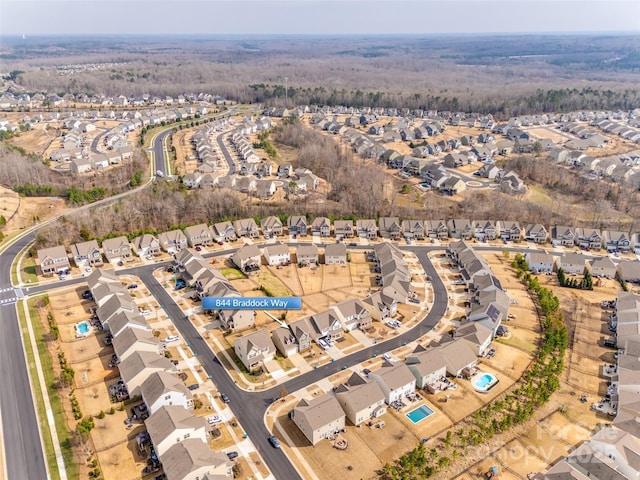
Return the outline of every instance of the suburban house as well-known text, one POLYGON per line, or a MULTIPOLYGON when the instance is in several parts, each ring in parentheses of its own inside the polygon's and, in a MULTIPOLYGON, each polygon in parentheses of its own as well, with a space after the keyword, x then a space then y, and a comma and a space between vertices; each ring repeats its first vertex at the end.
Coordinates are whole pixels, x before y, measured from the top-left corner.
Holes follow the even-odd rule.
POLYGON ((448 232, 451 238, 457 239, 470 240, 474 234, 474 230, 470 220, 466 219, 448 219, 447 224, 448 232))
POLYGON ((161 249, 170 254, 174 254, 182 249, 187 247, 188 243, 186 235, 180 230, 172 230, 174 231, 163 232, 158 235, 158 239, 160 244, 161 249))
POLYGON ((587 267, 586 256, 576 253, 567 253, 558 258, 558 268, 563 270, 565 274, 572 275, 582 275, 587 267))
POLYGON ((86 266, 98 267, 103 265, 102 254, 96 240, 91 240, 84 242, 78 243, 71 245, 71 254, 77 267, 82 268, 86 266))
POLYGON ((324 250, 324 261, 325 265, 346 265, 347 261, 347 250, 345 244, 341 243, 334 243, 330 244, 327 244, 324 250))
POLYGON ((426 389, 437 384, 442 378, 446 377, 447 369, 447 365, 445 359, 438 348, 430 348, 426 349, 420 345, 414 351, 406 357, 405 362, 407 366, 416 379, 416 386, 422 389, 426 389))
POLYGON ((151 352, 159 354, 162 350, 159 340, 149 331, 137 328, 127 327, 121 331, 118 335, 113 338, 113 345, 114 351, 118 358, 121 362, 131 355, 137 352, 151 352))
POLYGON ((322 237, 329 237, 331 234, 331 224, 329 218, 325 217, 316 217, 312 222, 311 227, 311 231, 312 235, 318 235, 322 237))
POLYGON ((230 221, 224 221, 213 224, 210 228, 211 234, 211 238, 216 242, 228 242, 235 241, 237 238, 236 232, 233 225, 230 221))
POLYGON ((187 409, 192 409, 194 406, 193 394, 186 387, 176 374, 163 371, 158 371, 150 374, 142 384, 140 388, 140 394, 150 414, 152 414, 164 406, 170 406, 175 405, 187 409))
POLYGON ((184 233, 186 237, 189 246, 193 248, 195 247, 206 246, 211 244, 212 240, 211 233, 207 225, 203 223, 197 225, 189 226, 184 229, 184 233))
POLYGON ((128 392, 131 397, 139 395, 142 384, 153 372, 169 372, 177 375, 178 371, 176 367, 170 360, 155 352, 140 351, 142 352, 135 352, 119 363, 118 367, 121 377, 124 381, 127 388, 128 392))
POLYGON ((150 332, 153 330, 148 324, 145 318, 135 311, 129 311, 123 310, 107 319, 107 321, 102 323, 104 328, 108 330, 114 337, 120 334, 120 332, 126 328, 136 328, 146 330, 150 332))
POLYGON ((546 229, 543 225, 539 224, 527 224, 525 228, 525 240, 540 244, 546 243, 548 234, 546 229))
POLYGON ((309 400, 303 399, 297 405, 290 413, 290 417, 312 445, 315 445, 323 439, 331 437, 345 428, 345 413, 336 398, 330 394, 326 393, 309 400))
POLYGON ((319 264, 319 259, 318 248, 313 244, 303 244, 297 246, 296 252, 296 256, 297 264, 302 266, 315 265, 319 264))
POLYGON ((161 248, 159 239, 153 235, 149 234, 143 234, 133 239, 132 242, 135 253, 140 257, 145 257, 149 255, 155 256, 161 254, 161 248))
MULTIPOLYGON (((620 474, 626 478, 638 478, 640 475, 640 466, 637 460, 640 456, 640 439, 637 434, 637 425, 627 431, 614 423, 613 425, 605 426, 596 433, 592 435, 589 441, 589 446, 606 457, 614 461, 616 466, 616 473, 620 474)), ((600 470, 593 476, 599 478, 603 478, 600 470)), ((616 478, 613 474, 609 478, 616 478)), ((602 473, 607 472, 603 468, 602 473)))
POLYGON ((555 264, 555 259, 553 255, 543 252, 530 251, 526 253, 525 258, 529 266, 529 270, 534 273, 547 273, 552 272, 555 264))
POLYGON ((313 339, 315 338, 315 331, 308 317, 305 317, 290 324, 289 327, 295 338, 298 345, 298 351, 303 352, 311 348, 313 339))
POLYGON ((336 398, 350 423, 356 426, 366 421, 380 417, 386 413, 385 395, 380 386, 376 381, 367 380, 357 373, 353 373, 347 382, 338 386, 335 391, 336 398))
POLYGON ((368 309, 360 299, 355 298, 353 299, 348 299, 333 306, 341 320, 345 331, 349 331, 357 329, 365 330, 371 327, 372 323, 372 319, 368 309))
POLYGON ((408 240, 423 240, 425 237, 425 229, 424 222, 420 220, 404 220, 402 223, 402 235, 408 240))
POLYGON ((479 220, 473 222, 472 228, 474 237, 481 242, 489 240, 495 240, 497 235, 496 225, 493 221, 489 220, 479 220))
POLYGON ((472 369, 477 363, 477 357, 471 344, 463 338, 459 338, 441 344, 437 349, 445 360, 447 373, 451 376, 455 378, 472 369))
POLYGON ((640 261, 622 261, 618 263, 617 270, 617 274, 618 278, 627 282, 633 283, 640 284, 640 261))
POLYGON ((334 231, 336 238, 340 239, 341 238, 354 238, 354 226, 352 220, 334 220, 334 231))
POLYGON ((425 232, 428 237, 432 239, 445 240, 449 238, 449 231, 446 222, 443 220, 425 220, 424 224, 425 226, 425 232))
POLYGON ((37 254, 38 261, 42 274, 46 276, 56 274, 59 272, 63 272, 70 269, 70 264, 68 255, 64 246, 56 246, 48 248, 38 249, 37 254))
POLYGON ((231 257, 232 262, 243 272, 253 272, 259 270, 261 263, 261 253, 258 247, 254 244, 249 244, 243 246, 236 251, 231 257))
POLYGON ((298 346, 296 338, 290 329, 286 327, 278 327, 271 332, 271 339, 276 349, 282 356, 286 358, 298 352, 298 346))
POLYGON ((283 226, 282 221, 277 217, 273 216, 269 216, 260 220, 262 232, 265 238, 269 238, 283 234, 283 226))
POLYGON ((131 296, 126 294, 123 295, 116 291, 113 295, 106 296, 100 300, 100 304, 96 310, 96 315, 100 320, 100 322, 108 327, 110 321, 113 316, 118 314, 121 312, 138 313, 137 309, 131 296))
POLYGON ((306 236, 308 226, 306 216, 294 215, 288 218, 287 223, 287 228, 289 235, 306 236))
POLYGON ((104 255, 108 262, 112 263, 127 262, 131 261, 133 258, 130 244, 128 239, 124 236, 117 237, 104 240, 102 244, 104 255))
POLYGON ((233 226, 236 236, 240 238, 244 237, 249 238, 257 238, 259 235, 259 228, 256 222, 253 218, 248 218, 239 220, 233 222, 233 226))
MULTIPOLYGON (((255 319, 256 313, 254 310, 222 309, 217 311, 217 317, 223 330, 229 330, 238 331, 254 327, 255 325, 255 319)), ((212 294, 216 294, 215 290, 212 290, 212 294)), ((219 296, 217 295, 210 295, 213 296, 219 296)), ((223 285, 221 283, 217 285, 223 285)))
POLYGON ((364 305, 368 310, 373 320, 381 321, 394 316, 397 312, 397 307, 398 303, 397 300, 390 296, 386 295, 381 291, 373 293, 367 297, 365 297, 362 301, 364 305))
POLYGON ((467 341, 471 345, 475 355, 479 357, 484 356, 489 349, 494 335, 494 329, 487 327, 481 322, 467 322, 469 323, 464 323, 454 331, 454 338, 461 338, 467 341))
POLYGON ((358 238, 376 239, 378 235, 378 228, 374 219, 363 219, 361 220, 356 220, 356 230, 358 238))
POLYGON ((500 237, 503 241, 507 241, 518 242, 522 239, 522 230, 518 221, 498 221, 496 226, 497 232, 500 237))
MULTIPOLYGON (((163 453, 159 455, 159 459, 162 464, 167 480, 179 479, 184 480, 233 479, 233 465, 225 453, 213 451, 206 442, 196 438, 187 438, 173 445, 163 453)), ((196 417, 203 421, 203 417, 196 417)))
POLYGON ((280 243, 273 244, 267 244, 263 249, 263 253, 265 258, 268 265, 272 266, 276 266, 285 264, 289 264, 291 261, 291 257, 288 245, 280 243))
POLYGON ((147 418, 144 422, 157 454, 162 455, 172 446, 186 439, 199 440, 206 443, 207 439, 206 421, 204 417, 195 415, 190 411, 178 405, 162 406, 147 418))
POLYGON ((599 257, 591 261, 591 265, 590 272, 593 277, 596 277, 612 279, 616 276, 616 266, 612 260, 607 256, 599 257))
POLYGON ((607 230, 602 231, 602 241, 603 245, 608 252, 617 252, 626 253, 630 251, 631 247, 631 240, 629 232, 607 230))
POLYGON ((268 330, 261 329, 254 332, 238 337, 235 341, 234 349, 236 354, 245 366, 249 372, 252 372, 261 369, 267 361, 273 360, 275 353, 275 348, 268 330))
POLYGON ((583 249, 592 249, 599 250, 602 246, 602 238, 601 233, 599 229, 587 228, 576 228, 574 232, 575 238, 575 244, 583 249))
POLYGON ((572 227, 556 225, 552 227, 551 232, 551 242, 553 246, 572 246, 576 243, 575 240, 576 238, 574 230, 572 227))
POLYGON ((328 309, 310 316, 309 319, 311 324, 315 330, 315 334, 314 339, 317 339, 325 337, 332 339, 342 338, 344 332, 341 321, 336 313, 332 309, 328 309))
POLYGON ((395 402, 400 401, 405 397, 414 393, 416 384, 416 379, 411 371, 405 363, 398 362, 394 363, 384 360, 382 367, 370 373, 369 377, 378 383, 384 392, 385 402, 389 405, 395 402))
POLYGON ((398 217, 380 217, 378 230, 381 237, 384 238, 394 240, 398 240, 401 238, 402 232, 400 221, 398 217))

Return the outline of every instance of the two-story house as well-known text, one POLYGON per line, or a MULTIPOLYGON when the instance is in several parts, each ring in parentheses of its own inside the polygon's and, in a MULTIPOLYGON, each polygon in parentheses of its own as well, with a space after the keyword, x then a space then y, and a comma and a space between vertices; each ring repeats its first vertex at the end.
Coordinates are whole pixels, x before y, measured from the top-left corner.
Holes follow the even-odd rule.
POLYGON ((372 239, 376 239, 378 235, 378 228, 374 219, 363 219, 359 220, 356 220, 356 228, 357 236, 361 238, 372 239))
POLYGON ((540 244, 546 243, 548 235, 546 228, 540 224, 527 224, 525 228, 525 233, 524 235, 525 241, 530 241, 535 243, 540 244))
POLYGON ((283 265, 291 263, 291 256, 288 245, 280 243, 276 243, 274 244, 268 244, 264 246, 263 253, 266 261, 268 265, 273 266, 283 265))
POLYGON ((164 406, 170 406, 175 405, 187 409, 192 409, 194 406, 194 400, 192 392, 186 388, 186 387, 176 374, 163 371, 159 371, 150 374, 142 384, 140 388, 140 394, 151 415, 164 406))
POLYGON ((498 221, 496 227, 497 232, 500 237, 502 241, 520 242, 522 238, 522 230, 518 221, 498 221))
POLYGON ((286 358, 298 352, 298 345, 295 336, 289 328, 285 327, 278 327, 271 332, 271 339, 276 349, 282 356, 286 358))
POLYGON ((309 400, 303 399, 297 405, 290 413, 290 417, 312 445, 315 445, 323 439, 333 436, 345 428, 345 414, 337 399, 332 395, 327 393, 309 400))
POLYGON ((316 217, 312 222, 311 227, 311 231, 312 235, 318 235, 322 237, 329 237, 331 234, 331 223, 328 217, 316 217))
POLYGON ((237 237, 256 238, 259 236, 259 228, 256 222, 253 218, 248 218, 235 221, 234 220, 233 227, 237 236, 237 237))
POLYGON ((254 244, 247 244, 238 249, 231 257, 232 262, 243 272, 247 273, 259 271, 261 263, 261 253, 258 247, 254 244))
POLYGON ((551 230, 551 242, 553 246, 573 246, 576 238, 574 229, 571 227, 559 225, 554 225, 551 230))
POLYGON ((380 386, 377 382, 366 379, 357 373, 353 373, 347 382, 338 386, 335 392, 336 399, 340 405, 350 423, 357 426, 366 421, 380 417, 386 413, 385 395, 380 386))
POLYGON ((325 265, 347 265, 347 249, 345 243, 332 243, 325 246, 324 261, 325 265))
POLYGON ((247 334, 237 338, 235 342, 234 350, 236 354, 250 373, 264 367, 264 363, 273 359, 275 355, 275 348, 268 330, 264 329, 260 329, 252 333, 247 334))
POLYGON ((148 417, 145 422, 146 427, 155 449, 156 453, 160 456, 164 454, 169 448, 178 443, 187 439, 199 439, 206 444, 207 440, 207 436, 206 421, 204 417, 195 415, 190 411, 178 405, 171 405, 169 406, 162 406, 148 417))
POLYGON ((74 262, 78 268, 84 268, 85 266, 96 267, 103 266, 102 255, 96 240, 91 240, 74 244, 71 247, 71 252, 74 262))
POLYGON ((133 258, 129 240, 124 236, 117 237, 104 240, 102 244, 104 252, 104 255, 108 262, 115 264, 122 262, 128 262, 134 259, 133 258))
POLYGON ((610 230, 604 230, 602 233, 603 246, 607 249, 608 252, 617 252, 626 253, 630 251, 631 247, 631 238, 629 232, 616 231, 610 230))
POLYGON ((260 222, 263 236, 267 239, 277 236, 283 235, 283 224, 281 220, 277 217, 273 216, 269 216, 264 218, 260 222))
POLYGON ((38 261, 42 274, 46 276, 56 274, 60 272, 64 272, 70 269, 70 264, 68 255, 64 246, 56 246, 48 248, 38 249, 37 254, 38 261))
POLYGON ((481 242, 492 240, 495 240, 497 235, 497 231, 495 223, 491 220, 477 220, 479 221, 474 221, 472 226, 473 230, 473 234, 476 239, 481 242))
POLYGON ((131 397, 139 395, 143 383, 153 372, 169 372, 177 375, 178 371, 176 367, 170 360, 155 352, 139 351, 141 352, 135 352, 123 360, 118 365, 120 375, 124 382, 131 397))
POLYGON ((136 237, 132 240, 133 248, 136 254, 140 257, 145 257, 149 255, 155 256, 160 255, 161 251, 160 240, 153 235, 149 234, 144 234, 136 237))
POLYGON ((186 237, 189 246, 193 248, 198 247, 206 246, 212 244, 212 238, 211 233, 209 228, 206 224, 202 223, 197 225, 189 226, 184 229, 184 233, 186 237))
POLYGON ((402 230, 399 218, 397 217, 380 217, 378 230, 381 237, 386 238, 393 240, 399 240, 402 234, 402 230))
POLYGON ((423 389, 427 389, 431 386, 437 384, 442 378, 446 377, 447 372, 445 359, 437 348, 430 348, 426 349, 420 345, 415 351, 407 356, 405 362, 407 366, 415 378, 417 387, 423 389))
POLYGON ((446 222, 443 220, 425 220, 424 224, 425 226, 425 233, 430 239, 445 240, 449 238, 449 231, 446 222))
POLYGON ((423 240, 425 237, 425 229, 424 222, 420 220, 404 220, 402 223, 402 235, 408 240, 423 240))
POLYGON ((315 330, 315 337, 316 339, 327 337, 333 339, 341 338, 344 333, 340 319, 334 311, 330 309, 314 314, 310 317, 310 321, 315 330))
POLYGON ((474 231, 471 221, 467 219, 448 219, 447 224, 448 232, 451 238, 456 239, 469 240, 473 237, 474 231))
POLYGON ((297 247, 296 252, 296 258, 298 265, 306 266, 311 265, 317 265, 319 262, 319 257, 318 248, 313 244, 302 244, 297 247))
POLYGON ((352 220, 334 220, 334 231, 336 238, 340 239, 349 238, 354 238, 354 225, 352 220))
POLYGON ((411 371, 406 364, 400 362, 392 363, 386 360, 381 368, 370 373, 369 377, 378 383, 382 389, 385 396, 385 402, 389 405, 397 401, 401 401, 405 397, 414 393, 416 384, 416 379, 411 371))
POLYGON ((298 351, 301 353, 309 350, 312 346, 312 342, 315 337, 315 331, 308 317, 305 317, 301 319, 291 323, 289 327, 296 340, 298 347, 298 351))
POLYGON ((172 230, 174 231, 163 232, 158 235, 158 239, 160 244, 161 249, 170 254, 174 254, 188 246, 188 241, 186 235, 180 230, 172 230))
POLYGON ((589 228, 576 228, 574 232, 575 238, 575 244, 583 249, 599 250, 602 246, 602 237, 601 233, 599 229, 589 228))
POLYGON ((297 215, 293 215, 288 218, 287 223, 287 228, 289 235, 306 236, 308 227, 307 220, 305 216, 297 215))
POLYGON ((237 238, 236 232, 233 225, 230 221, 224 221, 213 224, 210 228, 211 238, 216 242, 228 242, 235 241, 237 238))
POLYGON ((356 298, 346 300, 335 305, 333 307, 342 321, 343 327, 345 331, 351 331, 356 329, 365 330, 369 329, 372 325, 372 319, 369 311, 361 300, 356 298))

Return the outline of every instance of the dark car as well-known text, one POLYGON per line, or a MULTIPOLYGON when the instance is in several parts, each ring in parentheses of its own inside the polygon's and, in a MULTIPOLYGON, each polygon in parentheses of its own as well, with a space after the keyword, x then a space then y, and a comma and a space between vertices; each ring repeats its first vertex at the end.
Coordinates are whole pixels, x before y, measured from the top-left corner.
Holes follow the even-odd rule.
POLYGON ((226 404, 230 403, 230 399, 225 393, 221 393, 220 396, 221 400, 226 404))
POLYGON ((132 283, 127 286, 127 289, 134 289, 138 288, 138 285, 136 283, 132 283))
POLYGON ((199 388, 201 386, 198 384, 192 384, 187 387, 190 390, 195 390, 199 388))
POLYGON ((239 455, 237 451, 231 451, 226 454, 229 459, 234 459, 238 457, 239 455))
POLYGON ((84 299, 93 299, 93 296, 90 290, 87 290, 83 292, 82 297, 84 299))
POLYGON ((278 449, 281 447, 280 443, 277 437, 276 437, 272 435, 268 437, 268 440, 272 447, 278 449))

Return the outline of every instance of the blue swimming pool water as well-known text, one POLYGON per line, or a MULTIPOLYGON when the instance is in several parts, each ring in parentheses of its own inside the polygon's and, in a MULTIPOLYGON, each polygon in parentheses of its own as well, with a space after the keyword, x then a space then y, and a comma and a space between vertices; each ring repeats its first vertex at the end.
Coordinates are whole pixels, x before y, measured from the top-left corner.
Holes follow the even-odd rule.
POLYGON ((493 375, 488 373, 486 373, 473 380, 473 386, 477 389, 484 390, 491 386, 497 382, 497 378, 493 375))
POLYGON ((83 334, 83 335, 88 333, 89 331, 89 326, 87 322, 81 322, 77 324, 76 327, 77 328, 79 333, 83 334))
POLYGON ((422 405, 408 413, 406 415, 412 422, 412 423, 416 424, 428 417, 435 412, 426 405, 422 405))

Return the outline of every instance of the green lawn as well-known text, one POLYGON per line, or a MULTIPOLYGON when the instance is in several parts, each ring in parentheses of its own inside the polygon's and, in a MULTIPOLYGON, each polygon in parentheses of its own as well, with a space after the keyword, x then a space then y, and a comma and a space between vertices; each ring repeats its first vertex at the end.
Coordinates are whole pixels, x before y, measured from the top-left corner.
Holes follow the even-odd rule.
POLYGON ((233 280, 242 279, 246 278, 246 275, 245 275, 239 270, 235 268, 224 268, 220 270, 223 276, 224 276, 228 279, 226 280, 233 280))
MULTIPOLYGON (((36 347, 39 356, 53 414, 60 446, 64 460, 68 479, 79 479, 79 467, 75 460, 73 450, 71 446, 71 437, 59 392, 55 389, 56 377, 54 373, 52 359, 47 349, 45 338, 45 331, 38 317, 35 305, 37 298, 33 298, 28 301, 29 314, 32 320, 32 326, 37 343, 36 347)), ((34 380, 32 387, 36 398, 36 403, 50 475, 51 479, 59 479, 60 477, 53 448, 53 443, 46 413, 43 396, 39 382, 34 380)), ((37 378, 33 346, 27 330, 26 317, 22 308, 19 309, 21 326, 27 357, 28 365, 32 380, 37 378)))

